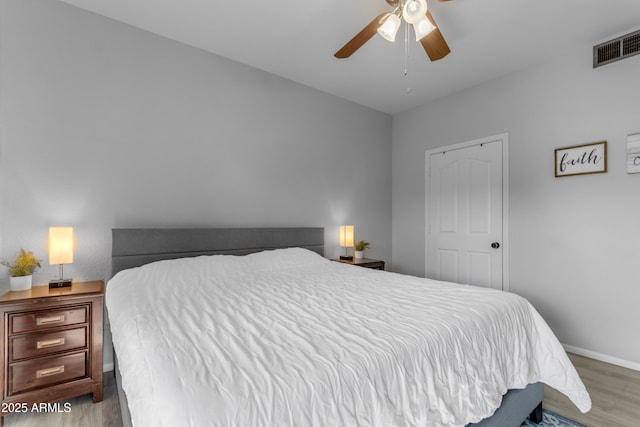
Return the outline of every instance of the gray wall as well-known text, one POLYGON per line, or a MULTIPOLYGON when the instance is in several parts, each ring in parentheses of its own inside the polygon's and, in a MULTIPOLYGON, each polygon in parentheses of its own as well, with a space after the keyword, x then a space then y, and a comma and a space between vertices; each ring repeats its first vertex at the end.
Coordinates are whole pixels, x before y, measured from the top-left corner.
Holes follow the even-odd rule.
MULTIPOLYGON (((338 225, 348 223, 356 226, 356 236, 373 243, 367 255, 391 260, 391 117, 275 76, 87 12, 54 0, 1 0, 0 35, 0 118, 1 252, 3 261, 13 257, 22 246, 46 261, 33 280, 44 283, 57 274, 57 266, 48 266, 46 246, 49 225, 73 225, 77 241, 76 260, 64 270, 77 279, 108 279, 112 227, 178 226, 326 226, 327 256, 338 256, 338 225)), ((8 289, 8 274, 1 268, 0 291, 8 289)))
MULTIPOLYGON (((21 247, 33 250, 44 260, 48 225, 73 225, 77 236, 77 261, 67 269, 77 278, 107 278, 111 227, 150 226, 326 226, 329 257, 337 254, 337 227, 345 222, 355 224, 357 236, 372 242, 369 255, 391 259, 390 157, 391 117, 275 76, 61 3, 41 0, 2 0, 1 122, 2 126, 2 259, 10 257, 21 247)), ((51 268, 45 265, 35 279, 48 280, 51 268)))
POLYGON ((640 368, 639 310, 640 221, 640 174, 626 174, 626 135, 640 132, 640 56, 594 70, 591 65, 591 45, 577 46, 578 54, 502 78, 395 116, 393 122, 392 174, 393 214, 393 263, 395 271, 425 275, 425 151, 432 148, 508 132, 510 145, 510 242, 505 242, 510 254, 510 290, 528 298, 547 320, 562 342, 586 354, 640 368), (607 140, 609 152, 609 173, 554 179, 554 148, 607 140))

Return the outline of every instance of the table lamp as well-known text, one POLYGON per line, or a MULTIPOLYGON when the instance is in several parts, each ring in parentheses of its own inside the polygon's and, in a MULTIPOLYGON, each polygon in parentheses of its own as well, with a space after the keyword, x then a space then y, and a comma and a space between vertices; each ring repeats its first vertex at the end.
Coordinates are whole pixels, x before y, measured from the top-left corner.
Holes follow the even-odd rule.
POLYGON ((345 255, 340 257, 341 260, 353 260, 353 256, 347 256, 347 248, 354 246, 354 225, 345 225, 340 227, 340 246, 345 248, 345 255))
POLYGON ((59 278, 49 282, 49 288, 71 287, 72 279, 64 279, 63 265, 73 263, 73 258, 74 246, 73 231, 73 227, 49 227, 49 263, 52 265, 59 264, 59 278))

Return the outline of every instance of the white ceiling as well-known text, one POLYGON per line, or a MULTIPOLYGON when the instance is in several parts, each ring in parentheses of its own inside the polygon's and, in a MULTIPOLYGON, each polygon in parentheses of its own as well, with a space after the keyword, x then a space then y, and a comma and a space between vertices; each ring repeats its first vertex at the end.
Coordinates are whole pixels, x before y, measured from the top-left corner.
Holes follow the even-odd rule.
MULTIPOLYGON (((350 58, 339 60, 332 55, 377 15, 392 8, 383 0, 322 0, 284 1, 246 0, 233 1, 208 0, 61 0, 67 3, 240 62, 387 113, 394 114, 443 96, 550 59, 569 51, 574 46, 599 42, 637 28, 640 23, 640 0, 458 0, 440 3, 435 0, 428 0, 429 9, 453 52, 440 61, 430 62, 419 43, 411 40, 408 76, 404 75, 404 43, 401 31, 395 43, 390 43, 376 35, 350 58)), ((591 51, 584 51, 585 63, 590 63, 591 51)))

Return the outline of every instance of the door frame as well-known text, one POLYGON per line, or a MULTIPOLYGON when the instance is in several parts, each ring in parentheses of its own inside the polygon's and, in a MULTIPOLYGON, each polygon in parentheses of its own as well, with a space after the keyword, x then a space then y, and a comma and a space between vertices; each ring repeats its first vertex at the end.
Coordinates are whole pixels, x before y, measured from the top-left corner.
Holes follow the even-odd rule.
POLYGON ((500 140, 502 144, 502 243, 502 290, 509 291, 509 269, 510 261, 509 253, 510 249, 509 228, 509 159, 509 133, 504 133, 431 149, 425 151, 425 251, 424 255, 425 275, 428 270, 428 240, 430 229, 429 207, 430 197, 430 156, 435 153, 438 153, 461 149, 492 142, 500 140))

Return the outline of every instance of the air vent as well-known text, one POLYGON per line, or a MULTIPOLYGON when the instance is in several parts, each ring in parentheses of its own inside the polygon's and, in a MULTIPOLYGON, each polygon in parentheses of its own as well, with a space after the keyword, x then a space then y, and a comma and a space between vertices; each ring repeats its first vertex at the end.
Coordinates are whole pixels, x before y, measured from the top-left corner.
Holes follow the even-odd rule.
POLYGON ((640 30, 595 46, 593 48, 593 69, 634 55, 640 54, 640 30))

